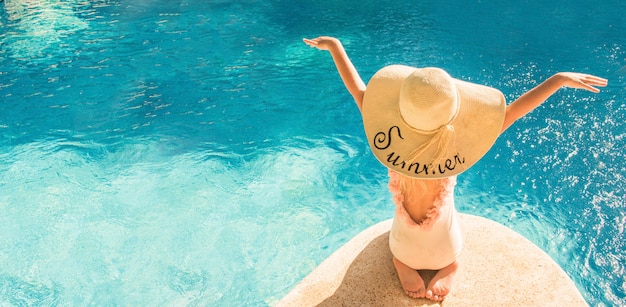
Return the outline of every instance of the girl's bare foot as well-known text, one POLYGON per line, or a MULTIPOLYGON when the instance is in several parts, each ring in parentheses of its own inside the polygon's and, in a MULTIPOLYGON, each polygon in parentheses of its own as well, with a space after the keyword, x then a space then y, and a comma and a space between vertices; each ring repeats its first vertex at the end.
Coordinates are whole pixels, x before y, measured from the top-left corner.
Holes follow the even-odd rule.
POLYGON ((430 282, 426 291, 426 298, 436 301, 443 301, 448 293, 449 293, 458 267, 457 260, 451 264, 438 271, 430 282))
POLYGON ((417 271, 407 266, 403 263, 398 260, 394 257, 393 259, 393 263, 398 275, 402 286, 404 290, 407 295, 413 298, 426 298, 426 290, 424 281, 417 271))

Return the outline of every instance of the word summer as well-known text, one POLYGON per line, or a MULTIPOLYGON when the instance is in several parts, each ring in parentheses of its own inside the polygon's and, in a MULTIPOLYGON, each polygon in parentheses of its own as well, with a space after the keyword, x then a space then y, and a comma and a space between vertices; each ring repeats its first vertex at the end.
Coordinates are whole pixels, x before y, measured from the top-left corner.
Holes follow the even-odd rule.
POLYGON ((465 163, 465 158, 460 157, 458 154, 451 158, 446 159, 441 162, 436 164, 430 163, 408 162, 400 159, 402 158, 394 152, 391 152, 387 157, 387 162, 391 163, 391 165, 397 168, 405 169, 410 172, 411 170, 416 174, 435 175, 440 174, 444 174, 448 171, 452 171, 456 169, 456 167, 465 163))
MULTIPOLYGON (((410 172, 412 171, 417 175, 433 175, 444 174, 448 171, 453 171, 459 166, 465 164, 465 158, 460 156, 458 153, 451 158, 437 160, 436 163, 424 163, 414 162, 414 160, 410 161, 406 161, 393 150, 391 153, 387 155, 387 162, 396 168, 405 169, 410 172)), ((393 131, 400 139, 404 139, 398 126, 393 126, 389 128, 388 133, 379 132, 374 136, 373 143, 375 148, 379 150, 386 150, 391 146, 393 131)), ((429 146, 432 144, 428 143, 422 146, 429 146)))

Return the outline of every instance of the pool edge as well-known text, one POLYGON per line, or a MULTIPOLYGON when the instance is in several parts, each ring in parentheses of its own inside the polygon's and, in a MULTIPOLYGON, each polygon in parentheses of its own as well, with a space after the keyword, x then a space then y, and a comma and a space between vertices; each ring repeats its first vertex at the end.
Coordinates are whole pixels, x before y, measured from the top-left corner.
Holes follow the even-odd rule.
MULTIPOLYGON (((473 215, 461 214, 461 220, 464 236, 464 249, 459 260, 461 264, 452 290, 443 304, 450 306, 514 306, 518 305, 567 306, 588 306, 573 282, 563 270, 544 252, 527 239, 510 229, 494 221, 473 215)), ((391 261, 391 254, 388 247, 388 233, 392 220, 386 220, 364 230, 332 254, 290 291, 287 295, 277 302, 274 306, 316 306, 353 305, 438 306, 440 304, 422 299, 411 299, 403 293, 391 261)), ((432 272, 425 272, 426 280, 432 277, 432 272)))

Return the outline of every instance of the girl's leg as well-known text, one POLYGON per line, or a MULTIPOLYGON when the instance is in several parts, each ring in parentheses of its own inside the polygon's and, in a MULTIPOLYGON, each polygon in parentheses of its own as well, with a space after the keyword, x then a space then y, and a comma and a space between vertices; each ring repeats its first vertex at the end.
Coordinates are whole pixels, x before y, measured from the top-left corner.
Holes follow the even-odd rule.
POLYGON ((407 295, 413 298, 426 298, 426 291, 425 284, 423 279, 417 271, 407 266, 403 263, 394 257, 393 259, 393 263, 399 277, 402 286, 404 290, 407 295))
POLYGON ((449 293, 453 282, 453 280, 458 268, 458 261, 456 261, 451 264, 445 267, 438 271, 430 282, 426 291, 426 298, 436 301, 443 301, 448 293, 449 293))

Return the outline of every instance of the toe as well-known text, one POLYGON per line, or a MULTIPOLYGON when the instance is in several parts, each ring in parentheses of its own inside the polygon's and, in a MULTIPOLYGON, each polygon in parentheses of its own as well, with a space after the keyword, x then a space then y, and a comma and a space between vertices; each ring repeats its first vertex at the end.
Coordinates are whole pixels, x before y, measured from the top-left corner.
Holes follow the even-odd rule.
POLYGON ((426 290, 423 288, 422 288, 417 291, 417 298, 425 298, 426 296, 426 290))
POLYGON ((425 289, 420 289, 416 291, 405 291, 405 292, 409 297, 418 299, 419 298, 426 298, 425 289))

